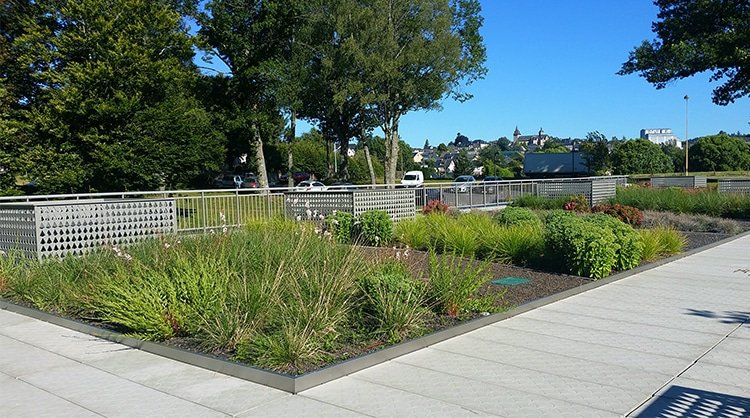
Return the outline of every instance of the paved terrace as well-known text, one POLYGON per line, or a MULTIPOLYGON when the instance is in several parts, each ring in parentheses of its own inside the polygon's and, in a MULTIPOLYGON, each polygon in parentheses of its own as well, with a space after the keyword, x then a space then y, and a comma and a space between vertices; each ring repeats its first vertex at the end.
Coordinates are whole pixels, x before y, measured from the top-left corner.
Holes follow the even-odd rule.
POLYGON ((9 312, 0 310, 0 416, 159 416, 507 416, 601 417, 616 416, 750 416, 750 277, 736 269, 750 268, 750 235, 731 242, 526 313, 296 395, 290 394, 166 359, 9 312))

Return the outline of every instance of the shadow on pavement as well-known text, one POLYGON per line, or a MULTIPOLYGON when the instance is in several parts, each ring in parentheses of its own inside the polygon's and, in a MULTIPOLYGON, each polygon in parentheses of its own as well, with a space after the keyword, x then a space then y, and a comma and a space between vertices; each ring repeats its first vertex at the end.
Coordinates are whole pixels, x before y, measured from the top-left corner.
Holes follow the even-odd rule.
POLYGON ((652 400, 648 407, 641 412, 637 417, 703 417, 707 418, 720 417, 724 418, 737 417, 748 417, 750 413, 750 398, 734 396, 722 393, 712 392, 679 386, 671 386, 668 390, 652 400))
POLYGON ((706 318, 717 319, 724 324, 738 324, 750 322, 750 312, 736 311, 732 311, 716 312, 708 310, 702 310, 687 308, 685 314, 690 315, 697 316, 706 318))

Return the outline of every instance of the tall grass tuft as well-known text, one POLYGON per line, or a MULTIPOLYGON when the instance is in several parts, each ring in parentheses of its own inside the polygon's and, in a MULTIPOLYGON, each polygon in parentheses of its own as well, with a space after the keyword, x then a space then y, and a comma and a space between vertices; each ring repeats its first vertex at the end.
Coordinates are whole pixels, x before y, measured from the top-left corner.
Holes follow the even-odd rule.
POLYGON ((541 255, 544 248, 544 237, 541 223, 537 224, 527 223, 513 226, 501 227, 496 225, 492 228, 487 229, 480 237, 481 248, 480 253, 484 259, 490 260, 506 264, 511 264, 523 266, 533 264, 541 255))
POLYGON ((667 188, 659 189, 631 186, 618 188, 616 196, 611 202, 635 207, 644 210, 662 211, 678 213, 695 214, 700 214, 717 217, 737 218, 746 219, 750 218, 750 197, 725 193, 719 193, 715 190, 705 189, 686 190, 678 188, 667 188))
MULTIPOLYGON (((439 256, 434 252, 429 253, 429 273, 430 295, 435 307, 441 312, 453 317, 456 317, 465 312, 477 302, 477 291, 491 279, 488 262, 484 262, 478 265, 471 265, 475 262, 471 259, 466 259, 455 253, 439 256)), ((489 308, 493 303, 480 303, 489 308)), ((491 294, 486 298, 492 298, 491 294)))
POLYGON ((639 229, 638 232, 642 239, 643 245, 642 258, 647 261, 652 261, 661 257, 667 257, 682 252, 687 242, 686 237, 674 229, 661 227, 651 229, 639 229))
POLYGON ((426 250, 430 248, 433 240, 429 229, 427 216, 417 215, 416 219, 408 219, 399 221, 394 227, 394 236, 397 241, 410 247, 419 250, 426 250))

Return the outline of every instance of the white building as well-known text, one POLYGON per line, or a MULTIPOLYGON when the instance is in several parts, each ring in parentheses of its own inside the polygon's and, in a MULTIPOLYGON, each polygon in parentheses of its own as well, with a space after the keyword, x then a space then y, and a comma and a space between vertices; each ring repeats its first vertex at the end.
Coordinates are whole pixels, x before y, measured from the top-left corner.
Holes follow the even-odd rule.
POLYGON ((642 129, 640 132, 640 138, 648 140, 651 142, 661 145, 666 144, 673 145, 679 148, 682 148, 682 141, 677 137, 673 134, 672 129, 668 128, 657 128, 653 129, 642 129))

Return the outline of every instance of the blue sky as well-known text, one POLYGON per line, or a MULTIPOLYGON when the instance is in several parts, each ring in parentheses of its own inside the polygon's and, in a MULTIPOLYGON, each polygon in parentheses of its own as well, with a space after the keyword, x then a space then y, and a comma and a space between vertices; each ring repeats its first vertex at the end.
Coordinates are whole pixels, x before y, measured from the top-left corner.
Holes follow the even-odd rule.
MULTIPOLYGON (((403 116, 400 127, 400 136, 414 147, 421 147, 427 138, 432 145, 453 140, 459 131, 471 139, 493 140, 503 136, 511 138, 516 125, 524 135, 535 133, 542 127, 548 134, 559 137, 584 137, 587 132, 598 131, 608 136, 635 138, 643 128, 671 128, 679 138, 685 137, 685 95, 689 96, 689 136, 693 138, 720 132, 750 132, 750 99, 745 98, 727 106, 717 106, 711 102, 711 92, 718 84, 709 82, 709 73, 678 81, 658 90, 638 75, 620 76, 616 74, 632 49, 644 40, 655 38, 650 28, 659 9, 649 0, 565 0, 481 0, 485 20, 482 32, 487 50, 488 76, 465 89, 475 97, 464 104, 446 100, 441 111, 413 112, 403 116)), ((298 133, 309 130, 309 125, 301 122, 298 133)), ((383 135, 379 129, 374 134, 383 135)))
POLYGON ((675 82, 660 91, 637 75, 621 76, 615 74, 632 49, 646 39, 654 39, 651 26, 659 9, 647 0, 612 1, 608 0, 483 0, 484 36, 488 57, 486 65, 489 71, 486 78, 467 88, 475 97, 466 103, 445 102, 442 111, 410 113, 404 117, 400 127, 401 136, 413 146, 422 146, 427 138, 432 145, 452 140, 458 131, 472 139, 492 140, 502 136, 511 137, 516 124, 523 134, 532 134, 543 128, 547 134, 559 137, 582 137, 594 129, 610 137, 637 137, 641 128, 671 128, 680 139, 685 136, 685 94, 690 97, 688 105, 688 133, 691 138, 720 132, 750 132, 750 100, 745 98, 727 106, 717 106, 711 102, 711 91, 718 84, 709 82, 709 74, 704 74, 675 82))

